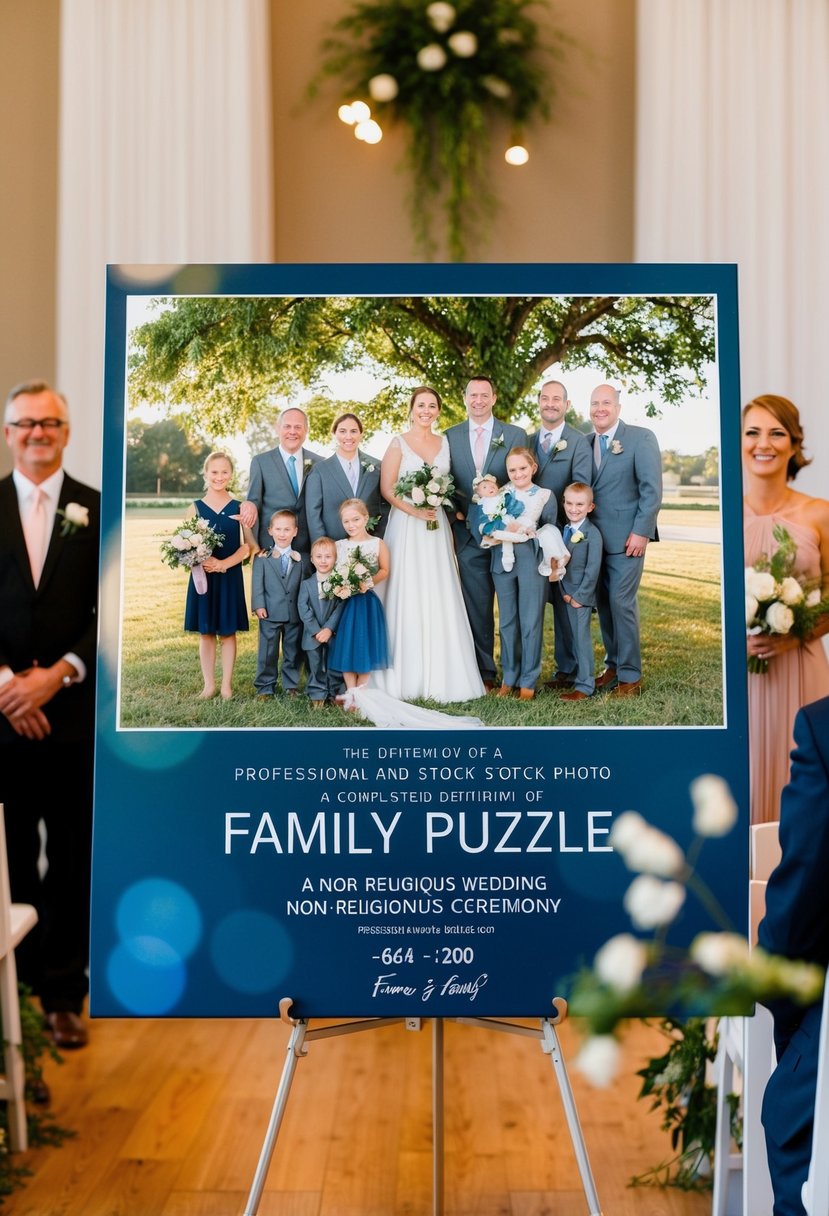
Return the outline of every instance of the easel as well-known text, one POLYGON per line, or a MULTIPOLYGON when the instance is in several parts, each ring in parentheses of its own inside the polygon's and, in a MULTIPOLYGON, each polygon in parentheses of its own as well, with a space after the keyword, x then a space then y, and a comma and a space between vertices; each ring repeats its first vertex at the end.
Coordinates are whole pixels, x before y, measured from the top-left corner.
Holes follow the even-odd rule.
MULTIPOLYGON (((432 1071, 433 1081, 433 1216, 443 1216, 444 1210, 444 1051, 443 1038, 445 1021, 534 1038, 540 1041, 542 1051, 549 1055, 561 1096, 586 1200, 589 1216, 602 1216, 576 1106, 555 1027, 566 1019, 568 1003, 562 998, 554 998, 552 1004, 556 1011, 554 1017, 542 1018, 538 1029, 484 1017, 432 1018, 433 1032, 432 1071)), ((364 1019, 311 1030, 307 1020, 290 1018, 291 997, 279 1001, 280 1019, 293 1028, 287 1048, 287 1055, 251 1189, 243 1216, 257 1216, 261 1197, 298 1061, 307 1055, 307 1042, 402 1024, 409 1030, 421 1030, 424 1019, 417 1017, 393 1017, 364 1019)))

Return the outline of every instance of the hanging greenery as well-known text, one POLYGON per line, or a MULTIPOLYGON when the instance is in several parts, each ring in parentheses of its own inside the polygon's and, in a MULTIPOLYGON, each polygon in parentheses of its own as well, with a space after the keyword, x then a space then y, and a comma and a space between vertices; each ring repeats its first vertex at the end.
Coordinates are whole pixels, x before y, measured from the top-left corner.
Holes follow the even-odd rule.
POLYGON ((528 158, 522 132, 535 118, 547 119, 553 90, 550 57, 560 52, 561 37, 554 48, 542 47, 537 23, 528 13, 547 0, 458 0, 452 3, 417 0, 358 0, 322 44, 322 67, 309 92, 316 94, 322 77, 335 77, 341 90, 340 118, 354 127, 356 137, 368 143, 378 143, 386 117, 408 126, 408 164, 411 176, 410 207, 416 241, 429 257, 436 251, 431 225, 440 204, 446 214, 448 250, 453 261, 463 261, 470 242, 497 207, 488 165, 491 121, 496 115, 506 119, 512 137, 505 156, 509 164, 523 164, 528 158))

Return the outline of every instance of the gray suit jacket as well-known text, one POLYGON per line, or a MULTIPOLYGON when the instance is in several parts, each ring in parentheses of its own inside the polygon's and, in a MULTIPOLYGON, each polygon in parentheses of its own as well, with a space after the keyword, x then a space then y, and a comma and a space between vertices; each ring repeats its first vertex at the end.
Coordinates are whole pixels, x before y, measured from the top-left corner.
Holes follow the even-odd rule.
MULTIPOLYGON (((611 444, 593 478, 595 508, 590 519, 601 531, 605 553, 623 553, 628 535, 634 533, 654 540, 658 539, 656 520, 662 499, 661 455, 654 433, 646 428, 626 425, 620 420, 614 442, 620 450, 613 452, 611 444)), ((589 437, 592 452, 595 435, 589 437)))
POLYGON ((258 513, 257 539, 261 549, 269 548, 273 544, 268 529, 270 518, 277 509, 288 509, 297 512, 298 532, 293 547, 306 554, 309 548, 309 539, 305 508, 305 495, 308 476, 312 467, 322 459, 319 455, 304 447, 297 455, 298 462, 304 470, 298 497, 294 491, 278 448, 272 449, 254 457, 251 466, 247 499, 256 506, 258 513))
POLYGON ((265 607, 267 611, 267 619, 271 621, 297 623, 300 619, 298 609, 298 599, 300 587, 305 573, 303 561, 290 560, 287 574, 283 576, 281 572, 281 562, 269 556, 265 557, 258 556, 253 559, 252 582, 252 611, 265 607))
POLYGON ((579 530, 584 533, 584 539, 574 544, 571 539, 567 544, 571 557, 565 569, 564 577, 559 582, 562 592, 570 596, 580 605, 593 607, 596 603, 596 594, 603 549, 601 533, 588 517, 579 526, 579 530))
POLYGON ((306 651, 318 648, 320 644, 314 635, 324 628, 329 628, 335 633, 345 601, 337 599, 324 599, 319 596, 316 571, 302 582, 299 593, 298 609, 303 625, 302 648, 306 651))
POLYGON ((383 536, 388 515, 388 504, 381 498, 379 486, 381 461, 359 450, 357 456, 360 466, 360 476, 355 494, 336 454, 324 460, 319 460, 309 472, 304 490, 306 518, 311 543, 321 536, 327 536, 334 540, 344 539, 346 535, 339 516, 339 507, 344 500, 355 496, 363 500, 372 516, 380 516, 380 520, 372 535, 383 536))
MULTIPOLYGON (((464 521, 453 520, 456 549, 461 549, 471 542, 477 550, 480 539, 472 537, 466 520, 473 492, 472 483, 476 474, 469 438, 469 423, 465 421, 447 429, 446 434, 450 450, 451 470, 455 485, 455 509, 463 514, 464 521)), ((508 480, 506 472, 506 457, 513 447, 527 445, 527 434, 518 427, 495 419, 490 446, 481 472, 494 474, 500 487, 508 480)))
POLYGON ((591 445, 589 438, 566 423, 561 438, 567 445, 563 450, 544 453, 539 446, 540 430, 529 434, 528 446, 538 460, 538 470, 533 479, 536 484, 552 491, 558 505, 558 519, 562 525, 567 522, 562 505, 563 491, 572 481, 592 485, 595 467, 591 445))

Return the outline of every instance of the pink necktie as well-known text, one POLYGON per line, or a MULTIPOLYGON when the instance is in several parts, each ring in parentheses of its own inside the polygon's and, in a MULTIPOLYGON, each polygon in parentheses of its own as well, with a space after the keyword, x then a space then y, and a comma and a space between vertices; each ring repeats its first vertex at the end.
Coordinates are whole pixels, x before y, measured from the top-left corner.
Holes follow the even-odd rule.
POLYGON ((46 496, 39 486, 33 496, 32 503, 24 527, 24 535, 26 542, 34 584, 38 585, 44 565, 48 543, 47 526, 46 496))
POLYGON ((484 438, 484 428, 480 426, 476 428, 473 455, 477 473, 482 472, 485 457, 484 438))

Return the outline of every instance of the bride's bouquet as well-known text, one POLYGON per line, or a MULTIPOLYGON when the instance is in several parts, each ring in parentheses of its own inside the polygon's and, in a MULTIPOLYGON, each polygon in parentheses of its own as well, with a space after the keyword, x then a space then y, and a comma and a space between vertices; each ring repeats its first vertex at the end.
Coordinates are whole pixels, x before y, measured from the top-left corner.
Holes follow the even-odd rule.
MULTIPOLYGON (((424 462, 422 467, 401 477, 395 484, 394 489, 395 496, 408 500, 415 508, 425 510, 435 509, 452 503, 455 487, 451 474, 440 474, 437 467, 424 462)), ((429 520, 426 525, 428 530, 437 530, 439 525, 437 520, 429 520)))
POLYGON ((320 589, 323 599, 347 599, 362 592, 373 585, 373 576, 377 573, 378 565, 371 557, 363 554, 360 546, 356 546, 344 561, 338 562, 329 574, 322 580, 320 589))
POLYGON ((182 568, 192 570, 194 586, 199 594, 204 594, 207 589, 207 580, 202 564, 225 538, 223 534, 216 531, 206 519, 196 515, 178 526, 171 535, 164 538, 161 544, 161 560, 174 569, 182 568))
MULTIPOLYGON (((815 583, 806 584, 793 575, 798 548, 784 525, 774 525, 773 536, 779 547, 770 558, 766 553, 753 566, 745 569, 746 627, 749 635, 764 633, 778 636, 791 634, 801 639, 807 637, 814 627, 818 618, 829 606, 822 598, 819 586, 815 583)), ((748 668, 751 673, 764 674, 768 671, 768 660, 749 655, 748 668)))

